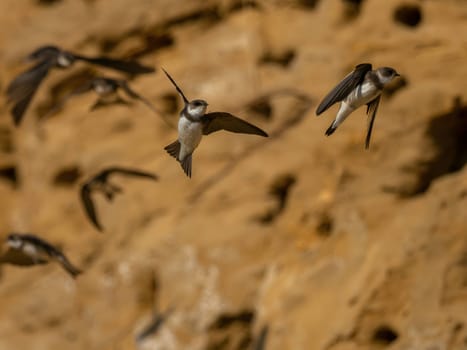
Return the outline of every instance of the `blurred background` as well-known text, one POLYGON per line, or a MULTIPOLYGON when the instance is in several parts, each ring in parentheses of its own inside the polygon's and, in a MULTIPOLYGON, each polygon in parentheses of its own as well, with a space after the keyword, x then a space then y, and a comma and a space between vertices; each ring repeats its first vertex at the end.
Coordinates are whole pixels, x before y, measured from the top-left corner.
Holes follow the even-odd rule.
POLYGON ((117 78, 120 74, 78 62, 69 70, 53 70, 45 79, 19 127, 15 129, 3 94, 0 123, 0 224, 2 241, 10 231, 31 232, 57 245, 84 273, 74 281, 56 263, 25 267, 5 263, 0 266, 0 349, 135 349, 254 350, 312 349, 335 350, 401 349, 446 350, 467 349, 467 40, 467 1, 461 0, 3 0, 0 4, 0 87, 4 93, 9 82, 29 66, 23 59, 37 47, 50 43, 81 54, 133 59, 156 68, 156 73, 130 79, 131 87, 164 111, 174 126, 183 103, 159 67, 166 68, 190 99, 205 98, 211 111, 229 111, 269 132, 269 139, 223 132, 204 138, 194 155, 192 180, 186 178, 179 164, 162 149, 177 138, 177 132, 141 103, 111 106, 88 112, 96 95, 78 95, 53 113, 48 112, 78 82, 99 72, 117 78), (365 151, 366 116, 364 107, 353 113, 331 138, 323 135, 338 110, 335 106, 318 118, 313 111, 327 92, 359 63, 393 67, 403 76, 385 91, 377 114, 370 151, 365 151), (79 184, 108 165, 130 166, 159 174, 159 183, 115 177, 125 192, 110 203, 102 196, 94 196, 104 232, 100 233, 88 222, 79 199, 79 184))

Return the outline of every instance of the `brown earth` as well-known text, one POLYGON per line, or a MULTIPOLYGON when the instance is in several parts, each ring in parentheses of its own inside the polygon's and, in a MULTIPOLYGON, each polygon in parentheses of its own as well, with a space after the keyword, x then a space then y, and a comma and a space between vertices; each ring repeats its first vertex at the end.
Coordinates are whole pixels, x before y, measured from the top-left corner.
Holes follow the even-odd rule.
MULTIPOLYGON (((178 164, 162 150, 177 134, 142 104, 115 106, 87 112, 95 98, 90 94, 77 97, 49 118, 40 118, 82 74, 93 72, 80 62, 70 71, 53 71, 38 92, 20 128, 14 128, 5 101, 0 122, 0 219, 2 239, 11 231, 32 232, 58 245, 85 273, 74 281, 56 264, 27 267, 2 264, 0 282, 0 349, 270 349, 370 350, 375 349, 467 350, 467 17, 467 2, 463 0, 269 0, 191 0, 34 1, 3 0, 0 4, 0 85, 3 91, 13 77, 27 66, 21 59, 38 46, 51 43, 82 53, 137 58, 143 63, 167 69, 191 98, 205 98, 213 110, 229 110, 269 131, 269 139, 221 132, 205 138, 195 153, 193 179, 186 178, 178 164), (318 102, 352 67, 361 62, 392 66, 404 76, 382 98, 369 152, 364 150, 366 119, 364 107, 353 114, 331 138, 323 135, 337 110, 336 106, 319 118, 313 114, 318 102), (111 204, 96 195, 98 211, 106 232, 99 234, 86 219, 77 194, 82 181, 105 166, 114 164, 137 167, 160 174, 160 182, 114 178, 126 191, 111 204), (155 315, 164 317, 156 332, 137 338, 155 315)), ((131 80, 132 87, 169 113, 174 124, 182 103, 161 71, 131 80)))

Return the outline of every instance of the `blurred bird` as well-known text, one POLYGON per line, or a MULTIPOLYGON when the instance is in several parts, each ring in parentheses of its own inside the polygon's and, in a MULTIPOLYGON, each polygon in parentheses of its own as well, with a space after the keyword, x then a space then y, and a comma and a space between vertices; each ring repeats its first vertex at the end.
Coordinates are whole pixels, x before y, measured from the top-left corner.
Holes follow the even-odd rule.
POLYGON ((128 102, 119 96, 118 91, 122 90, 129 98, 141 101, 143 103, 155 113, 163 118, 163 120, 172 126, 166 119, 163 113, 157 109, 145 98, 137 93, 131 88, 126 80, 122 79, 117 79, 105 77, 96 77, 74 90, 69 94, 55 107, 48 113, 52 113, 63 106, 69 99, 75 96, 86 93, 93 90, 98 96, 97 101, 91 106, 90 110, 94 110, 101 107, 117 103, 128 104, 128 102))
POLYGON ((191 178, 192 168, 192 154, 199 144, 203 135, 207 135, 220 130, 224 130, 236 133, 253 134, 268 137, 268 134, 261 129, 229 113, 223 112, 217 112, 205 113, 208 105, 206 101, 198 99, 189 101, 170 75, 163 69, 164 72, 175 87, 177 91, 183 99, 185 106, 181 112, 178 124, 178 139, 164 148, 167 152, 179 162, 187 176, 191 178))
POLYGON ((93 201, 91 197, 94 191, 101 191, 109 201, 112 201, 115 195, 123 191, 121 187, 109 183, 108 179, 110 175, 115 174, 130 176, 142 177, 154 180, 158 180, 158 176, 154 174, 134 169, 119 167, 110 167, 101 171, 92 177, 81 186, 80 195, 83 206, 88 217, 96 228, 101 232, 103 229, 98 219, 93 201))
POLYGON ((15 125, 19 125, 26 110, 39 86, 48 73, 51 68, 61 68, 63 69, 71 67, 75 61, 79 60, 135 75, 138 74, 152 73, 156 70, 151 67, 144 66, 134 61, 127 61, 102 57, 88 57, 76 54, 66 51, 54 46, 43 46, 34 51, 28 56, 28 60, 39 62, 28 70, 17 76, 9 85, 7 89, 8 102, 14 104, 11 111, 15 125))
POLYGON ((63 253, 51 244, 36 236, 31 234, 27 234, 11 233, 7 238, 7 245, 13 249, 20 251, 32 259, 35 264, 42 264, 54 260, 58 261, 67 272, 74 278, 78 276, 81 272, 80 270, 71 264, 71 263, 63 253))
POLYGON ((371 64, 365 63, 356 66, 354 70, 349 74, 325 97, 316 110, 316 115, 319 115, 325 111, 331 106, 337 102, 341 102, 339 110, 335 119, 325 133, 328 136, 332 134, 348 115, 361 106, 366 104, 368 117, 369 117, 367 134, 365 144, 365 148, 369 148, 372 129, 383 89, 386 85, 399 75, 393 68, 387 67, 383 67, 373 70, 371 64))

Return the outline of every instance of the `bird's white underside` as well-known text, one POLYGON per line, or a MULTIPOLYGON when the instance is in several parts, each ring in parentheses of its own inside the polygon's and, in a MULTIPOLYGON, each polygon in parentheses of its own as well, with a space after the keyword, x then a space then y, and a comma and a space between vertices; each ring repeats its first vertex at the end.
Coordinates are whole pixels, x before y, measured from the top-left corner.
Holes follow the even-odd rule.
POLYGON ((342 123, 346 118, 349 115, 355 110, 360 107, 368 103, 376 98, 382 92, 372 82, 366 81, 353 90, 342 102, 334 122, 334 127, 336 127, 342 123))
POLYGON ((189 120, 182 115, 179 120, 178 127, 178 131, 179 135, 178 139, 181 145, 179 159, 182 160, 193 152, 199 144, 201 140, 203 133, 203 126, 201 122, 193 122, 189 120))

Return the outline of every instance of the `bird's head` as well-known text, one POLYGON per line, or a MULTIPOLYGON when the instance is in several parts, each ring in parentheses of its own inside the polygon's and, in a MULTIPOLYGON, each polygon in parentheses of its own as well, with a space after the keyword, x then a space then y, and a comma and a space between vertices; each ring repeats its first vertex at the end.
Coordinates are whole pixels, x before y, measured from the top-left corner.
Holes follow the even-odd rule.
POLYGON ((8 235, 7 240, 7 245, 12 248, 17 249, 19 249, 20 248, 22 244, 22 240, 19 234, 13 233, 12 233, 8 235))
POLYGON ((118 89, 118 85, 116 81, 112 79, 108 78, 100 77, 98 77, 93 79, 91 83, 92 87, 97 94, 103 96, 109 95, 113 93, 118 89))
POLYGON ((190 101, 186 108, 187 113, 193 118, 196 119, 200 119, 206 112, 206 111, 208 104, 206 101, 198 99, 192 101, 190 101))
POLYGON ((60 49, 54 46, 48 45, 40 47, 31 53, 27 58, 27 60, 45 60, 54 57, 56 57, 60 51, 60 49))
POLYGON ((60 68, 66 68, 72 65, 75 61, 76 60, 74 56, 70 53, 66 51, 59 51, 59 52, 56 57, 56 65, 60 68))
POLYGON ((379 79, 381 83, 386 84, 392 81, 392 80, 400 75, 396 70, 390 67, 380 67, 382 68, 378 68, 376 72, 379 79))

